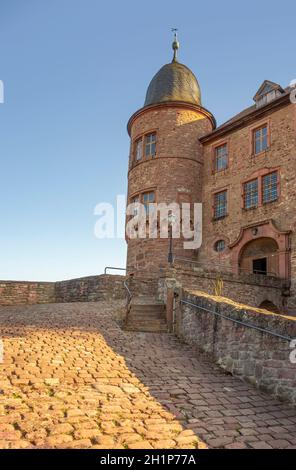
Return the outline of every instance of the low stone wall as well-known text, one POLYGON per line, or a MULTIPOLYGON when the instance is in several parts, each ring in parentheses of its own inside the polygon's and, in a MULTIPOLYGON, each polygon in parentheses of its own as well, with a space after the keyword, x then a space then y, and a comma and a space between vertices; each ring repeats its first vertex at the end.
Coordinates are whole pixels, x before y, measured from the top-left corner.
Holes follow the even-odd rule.
POLYGON ((97 276, 93 276, 58 282, 55 285, 55 302, 88 302, 112 299, 125 299, 127 295, 124 285, 125 276, 115 275, 101 275, 97 276))
POLYGON ((5 306, 11 305, 71 302, 88 302, 112 299, 126 299, 127 293, 124 287, 125 276, 107 275, 99 275, 58 282, 37 282, 15 281, 0 281, 0 305, 5 306))
POLYGON ((7 306, 11 305, 34 304, 47 303, 51 303, 55 301, 55 283, 51 282, 36 282, 14 281, 0 281, 0 305, 7 306))
POLYGON ((296 404, 296 365, 291 362, 292 356, 291 341, 283 339, 231 321, 234 320, 265 329, 289 338, 296 338, 296 318, 284 316, 238 304, 225 298, 210 296, 205 293, 187 290, 183 290, 177 304, 175 314, 175 333, 184 341, 211 355, 214 360, 224 369, 283 400, 296 404), (214 312, 224 317, 218 316, 214 312))
POLYGON ((215 295, 215 287, 218 275, 223 280, 222 291, 222 296, 254 307, 259 307, 263 302, 268 301, 274 304, 282 314, 288 312, 285 306, 286 299, 282 296, 282 281, 277 278, 255 275, 242 274, 238 275, 230 273, 225 273, 217 274, 217 272, 203 269, 187 267, 176 265, 166 272, 160 279, 159 287, 161 296, 161 291, 164 287, 166 282, 166 278, 175 279, 178 285, 188 289, 195 289, 206 292, 212 295, 215 295))

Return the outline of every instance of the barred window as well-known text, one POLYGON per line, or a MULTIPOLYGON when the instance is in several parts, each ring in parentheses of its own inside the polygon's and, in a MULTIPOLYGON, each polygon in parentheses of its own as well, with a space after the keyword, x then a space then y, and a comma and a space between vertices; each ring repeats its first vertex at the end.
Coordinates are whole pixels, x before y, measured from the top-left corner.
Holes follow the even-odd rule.
POLYGON ((227 144, 226 144, 216 147, 215 152, 215 171, 221 171, 227 168, 228 164, 228 149, 227 144))
POLYGON ((245 209, 249 209, 258 207, 258 179, 257 179, 244 183, 244 207, 245 209))
POLYGON ((225 217, 227 214, 227 190, 214 194, 214 217, 215 219, 219 219, 225 217))
POLYGON ((262 180, 263 203, 267 203, 275 201, 278 199, 278 171, 274 172, 264 176, 262 180))
POLYGON ((136 141, 135 146, 135 153, 136 161, 138 161, 142 158, 143 146, 142 138, 140 138, 136 141))
POLYGON ((143 194, 143 203, 145 207, 146 213, 148 216, 150 208, 150 204, 155 202, 155 193, 153 192, 148 192, 143 194))
POLYGON ((267 125, 264 126, 255 130, 253 134, 254 144, 254 153, 257 154, 267 149, 268 147, 268 129, 267 125))
POLYGON ((145 136, 145 156, 147 157, 151 156, 155 156, 156 152, 156 133, 152 133, 145 136))

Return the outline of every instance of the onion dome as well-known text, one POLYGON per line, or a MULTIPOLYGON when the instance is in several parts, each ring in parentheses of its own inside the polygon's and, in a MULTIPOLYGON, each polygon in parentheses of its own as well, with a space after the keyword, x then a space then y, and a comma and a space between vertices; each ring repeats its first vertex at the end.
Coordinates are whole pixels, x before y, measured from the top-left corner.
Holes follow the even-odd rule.
POLYGON ((152 105, 165 102, 184 102, 195 105, 201 105, 201 96, 199 84, 193 72, 186 66, 178 62, 177 57, 177 52, 179 48, 179 43, 175 32, 175 35, 173 46, 174 54, 172 62, 163 66, 155 75, 149 85, 146 95, 144 106, 152 105))

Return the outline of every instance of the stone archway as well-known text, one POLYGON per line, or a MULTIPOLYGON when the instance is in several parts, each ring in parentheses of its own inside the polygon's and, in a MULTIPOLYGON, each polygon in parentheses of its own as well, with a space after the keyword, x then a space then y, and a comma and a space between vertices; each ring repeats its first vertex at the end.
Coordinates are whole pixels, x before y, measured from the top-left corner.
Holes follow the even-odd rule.
POLYGON ((278 244, 273 238, 263 237, 248 242, 242 249, 239 258, 239 266, 240 272, 274 276, 279 277, 279 269, 278 244))
POLYGON ((259 306, 260 309, 263 309, 269 311, 273 313, 279 314, 281 313, 278 307, 272 302, 268 300, 264 300, 259 306))
POLYGON ((233 271, 239 275, 241 258, 244 253, 244 249, 246 248, 250 249, 249 254, 251 254, 253 249, 258 249, 257 256, 253 258, 259 260, 257 265, 254 266, 252 261, 252 270, 249 263, 249 272, 260 271, 260 270, 268 272, 268 260, 266 260, 266 267, 263 260, 268 252, 274 256, 274 262, 271 257, 269 261, 270 266, 269 270, 275 270, 279 278, 288 280, 290 277, 290 235, 291 231, 280 231, 274 224, 273 220, 269 219, 258 223, 251 224, 242 228, 238 237, 235 242, 229 245, 231 251, 233 271), (248 244, 253 241, 258 241, 261 239, 272 239, 265 246, 265 248, 260 247, 263 251, 263 255, 261 258, 259 252, 260 246, 260 242, 256 245, 251 245, 248 247, 248 244))

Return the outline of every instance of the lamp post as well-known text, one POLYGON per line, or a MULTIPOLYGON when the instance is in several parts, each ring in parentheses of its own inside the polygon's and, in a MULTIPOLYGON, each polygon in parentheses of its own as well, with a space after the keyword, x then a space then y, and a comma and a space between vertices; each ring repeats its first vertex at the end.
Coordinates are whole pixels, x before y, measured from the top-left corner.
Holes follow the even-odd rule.
POLYGON ((169 232, 168 230, 169 240, 169 246, 168 259, 168 263, 171 264, 173 263, 173 238, 172 227, 174 223, 176 220, 176 216, 170 211, 169 215, 168 216, 168 226, 169 232))

